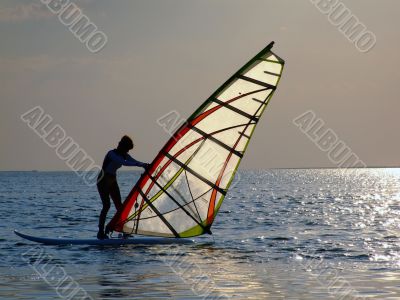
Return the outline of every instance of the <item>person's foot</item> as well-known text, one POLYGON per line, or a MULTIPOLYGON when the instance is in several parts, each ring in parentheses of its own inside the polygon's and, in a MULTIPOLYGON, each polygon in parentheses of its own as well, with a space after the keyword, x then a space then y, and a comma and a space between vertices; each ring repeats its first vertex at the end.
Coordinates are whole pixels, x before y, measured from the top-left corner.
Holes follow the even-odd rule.
POLYGON ((107 225, 105 228, 105 235, 107 235, 108 237, 108 235, 111 231, 109 227, 107 225))
POLYGON ((109 239, 108 235, 101 231, 99 231, 97 235, 97 239, 101 240, 108 239, 109 239))

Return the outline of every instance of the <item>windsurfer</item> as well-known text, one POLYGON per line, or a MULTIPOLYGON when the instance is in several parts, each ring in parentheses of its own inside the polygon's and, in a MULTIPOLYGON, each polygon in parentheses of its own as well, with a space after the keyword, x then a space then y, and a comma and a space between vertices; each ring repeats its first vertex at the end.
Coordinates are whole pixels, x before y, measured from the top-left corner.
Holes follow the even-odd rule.
POLYGON ((137 166, 147 168, 148 164, 136 160, 129 155, 128 152, 133 149, 134 145, 132 139, 126 135, 121 138, 117 148, 109 151, 106 155, 104 159, 101 172, 99 173, 97 186, 103 206, 99 218, 99 230, 97 236, 98 239, 108 239, 109 228, 104 229, 105 225, 106 217, 111 205, 110 202, 110 195, 118 212, 122 207, 121 196, 116 177, 116 171, 122 166, 137 166))

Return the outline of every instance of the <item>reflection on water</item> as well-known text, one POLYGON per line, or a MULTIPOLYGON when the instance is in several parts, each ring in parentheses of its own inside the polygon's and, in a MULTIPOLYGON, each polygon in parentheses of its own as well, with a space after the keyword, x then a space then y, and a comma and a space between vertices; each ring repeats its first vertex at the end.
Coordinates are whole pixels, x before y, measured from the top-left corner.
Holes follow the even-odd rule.
MULTIPOLYGON (((400 169, 329 170, 277 170, 241 172, 241 181, 229 192, 213 227, 214 235, 198 238, 195 245, 155 246, 88 247, 82 246, 42 247, 51 258, 47 263, 51 266, 61 266, 70 277, 95 299, 171 298, 180 299, 224 299, 230 297, 238 299, 369 299, 400 299, 400 233, 400 169)), ((96 229, 99 201, 95 189, 87 188, 73 173, 65 172, 48 173, 42 172, 2 172, 0 176, 3 183, 0 187, 0 233, 0 299, 57 299, 57 292, 20 256, 34 245, 13 235, 13 228, 46 236, 83 237, 93 236, 96 229)), ((122 193, 126 195, 139 174, 134 172, 122 172, 120 178, 122 193)))

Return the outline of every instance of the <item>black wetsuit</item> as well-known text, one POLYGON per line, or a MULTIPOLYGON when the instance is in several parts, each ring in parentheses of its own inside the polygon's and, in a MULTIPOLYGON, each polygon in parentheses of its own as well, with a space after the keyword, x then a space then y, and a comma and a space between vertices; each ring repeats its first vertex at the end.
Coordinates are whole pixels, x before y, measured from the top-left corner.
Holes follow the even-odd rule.
POLYGON ((127 166, 136 166, 145 167, 146 164, 136 160, 132 158, 129 154, 118 151, 118 149, 115 149, 108 152, 104 159, 102 169, 100 173, 99 173, 97 186, 103 206, 100 214, 99 221, 99 232, 104 232, 104 228, 107 214, 109 210, 111 205, 110 200, 110 196, 113 201, 116 208, 119 211, 122 207, 121 196, 119 188, 116 177, 116 172, 122 165, 127 166))

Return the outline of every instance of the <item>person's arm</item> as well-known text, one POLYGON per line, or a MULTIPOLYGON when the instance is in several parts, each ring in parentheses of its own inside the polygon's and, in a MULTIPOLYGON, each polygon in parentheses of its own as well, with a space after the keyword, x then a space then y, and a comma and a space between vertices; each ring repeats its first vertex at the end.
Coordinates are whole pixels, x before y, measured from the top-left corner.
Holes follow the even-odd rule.
POLYGON ((126 161, 133 164, 133 165, 130 166, 137 166, 145 168, 147 168, 149 164, 142 162, 136 160, 128 154, 127 153, 127 157, 126 161))
POLYGON ((113 152, 115 151, 110 151, 109 154, 110 159, 124 166, 136 166, 143 167, 147 166, 147 164, 140 162, 134 159, 129 155, 127 155, 127 159, 126 160, 121 157, 121 156, 113 152))

